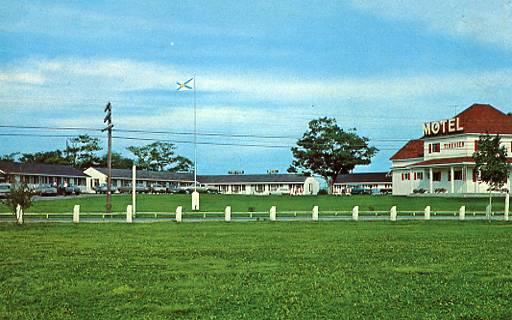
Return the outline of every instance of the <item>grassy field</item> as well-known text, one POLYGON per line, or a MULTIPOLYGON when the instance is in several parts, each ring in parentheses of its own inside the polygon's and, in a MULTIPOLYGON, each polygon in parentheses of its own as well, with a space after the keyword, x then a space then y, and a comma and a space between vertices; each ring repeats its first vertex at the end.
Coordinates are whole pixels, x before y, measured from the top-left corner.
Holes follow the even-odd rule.
POLYGON ((20 226, 0 224, 0 319, 155 319, 170 318, 249 319, 306 319, 321 318, 344 319, 512 319, 512 276, 510 272, 512 225, 493 222, 430 222, 371 223, 335 222, 309 223, 305 222, 203 223, 186 224, 164 223, 131 225, 123 224, 35 224, 20 226))
MULTIPOLYGON (((201 211, 223 211, 226 205, 231 205, 233 211, 246 212, 251 208, 257 211, 268 211, 272 205, 277 206, 277 211, 302 210, 310 210, 314 205, 318 205, 321 210, 351 210, 354 205, 359 205, 361 211, 384 210, 389 210, 393 205, 397 205, 398 210, 423 210, 426 205, 431 205, 432 210, 457 210, 464 204, 467 210, 484 211, 488 201, 486 198, 435 198, 424 197, 418 198, 383 196, 358 196, 346 197, 324 196, 305 196, 301 197, 281 196, 264 196, 216 195, 201 195, 201 211)), ((103 212, 105 207, 105 197, 92 196, 84 198, 35 201, 32 207, 26 212, 41 212, 45 213, 52 212, 60 213, 67 212, 71 213, 74 205, 79 203, 82 212, 103 212)), ((147 211, 168 212, 174 212, 177 206, 182 205, 185 211, 191 211, 191 195, 138 195, 137 208, 139 212, 147 211)), ((117 212, 125 212, 127 205, 131 204, 131 197, 127 195, 113 195, 113 210, 117 212)), ((503 198, 496 198, 493 210, 503 210, 504 204, 503 198)), ((9 212, 5 206, 0 205, 0 212, 9 212)))

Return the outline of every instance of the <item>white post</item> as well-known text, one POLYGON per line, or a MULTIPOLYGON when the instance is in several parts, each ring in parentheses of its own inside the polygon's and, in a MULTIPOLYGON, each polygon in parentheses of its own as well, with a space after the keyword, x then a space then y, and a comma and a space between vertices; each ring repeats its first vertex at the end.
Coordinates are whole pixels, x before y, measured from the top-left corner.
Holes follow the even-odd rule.
POLYGON ((510 195, 508 191, 505 196, 505 204, 504 215, 504 219, 505 221, 509 221, 509 211, 510 195))
POLYGON ((126 214, 126 222, 128 223, 132 223, 133 221, 133 209, 132 205, 128 205, 127 207, 126 214))
POLYGON ((433 194, 433 169, 431 168, 429 168, 429 193, 432 194, 433 194))
POLYGON ((455 190, 454 189, 454 168, 452 165, 450 168, 450 193, 452 193, 453 194, 455 190))
POLYGON ((230 222, 231 220, 231 206, 226 206, 225 211, 225 220, 226 222, 230 222))
POLYGON ((424 216, 425 220, 430 220, 431 212, 431 208, 430 206, 426 206, 424 212, 424 216))
POLYGON ((276 221, 276 206, 272 206, 270 210, 270 221, 276 221))
POLYGON ((20 205, 18 204, 16 208, 16 220, 17 224, 23 224, 23 211, 20 205))
POLYGON ((465 206, 461 206, 459 210, 459 220, 464 220, 465 218, 465 206))
POLYGON ((182 223, 182 206, 178 206, 176 210, 176 222, 180 223, 181 221, 182 223))
POLYGON ((75 205, 73 209, 73 223, 79 223, 80 209, 80 205, 75 205))
POLYGON ((200 210, 199 201, 199 192, 195 191, 193 192, 192 193, 192 210, 194 211, 198 211, 200 210))
POLYGON ((390 220, 392 221, 396 221, 397 219, 397 211, 396 206, 393 206, 390 211, 390 220))
POLYGON ((136 214, 136 167, 134 164, 132 167, 132 212, 134 218, 136 214))
POLYGON ((314 221, 318 221, 319 217, 319 211, 318 206, 314 206, 312 210, 312 220, 314 221))
POLYGON ((354 206, 352 210, 352 218, 354 221, 358 221, 359 207, 360 206, 354 206))

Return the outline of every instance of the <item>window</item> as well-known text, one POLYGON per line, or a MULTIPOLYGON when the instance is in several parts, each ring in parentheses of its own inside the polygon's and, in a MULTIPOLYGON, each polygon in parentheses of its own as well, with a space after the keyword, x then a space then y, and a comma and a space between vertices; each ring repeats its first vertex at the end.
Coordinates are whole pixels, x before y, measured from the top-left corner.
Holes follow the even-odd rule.
POLYGON ((463 180, 463 171, 461 170, 456 170, 458 171, 454 171, 454 180, 463 180))
POLYGON ((441 181, 441 176, 442 176, 440 171, 436 171, 438 172, 433 172, 432 179, 434 181, 441 181))
POLYGON ((431 147, 432 153, 439 153, 440 151, 440 143, 434 143, 430 145, 432 146, 431 147))
POLYGON ((265 191, 265 185, 256 185, 255 187, 255 191, 260 193, 265 191))
POLYGON ((278 185, 273 184, 271 185, 270 186, 270 190, 273 191, 277 191, 278 189, 278 185))
POLYGON ((415 174, 415 180, 423 180, 423 172, 418 172, 416 173, 415 174))

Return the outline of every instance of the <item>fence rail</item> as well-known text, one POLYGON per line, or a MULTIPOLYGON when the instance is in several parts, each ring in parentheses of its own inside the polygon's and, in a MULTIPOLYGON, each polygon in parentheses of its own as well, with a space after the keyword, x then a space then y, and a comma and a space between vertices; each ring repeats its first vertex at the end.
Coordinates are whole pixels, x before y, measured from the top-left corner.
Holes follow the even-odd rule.
POLYGON ((305 221, 362 220, 368 221, 375 220, 417 220, 421 219, 428 220, 479 220, 488 219, 509 221, 509 213, 507 209, 503 211, 491 211, 488 206, 487 211, 467 210, 464 205, 457 210, 431 210, 430 205, 421 210, 399 210, 394 206, 388 210, 359 210, 359 206, 355 206, 352 210, 328 210, 320 211, 317 205, 311 210, 288 210, 278 211, 274 205, 269 211, 231 211, 231 207, 227 206, 224 211, 184 211, 180 205, 175 212, 167 211, 156 211, 132 212, 132 207, 128 206, 126 212, 115 212, 111 213, 99 212, 80 212, 80 206, 76 205, 70 212, 48 212, 44 213, 30 212, 25 213, 18 207, 15 217, 9 213, 0 213, 0 222, 16 221, 22 224, 24 220, 28 222, 72 222, 76 223, 83 222, 120 222, 124 221, 128 223, 137 222, 172 221, 180 222, 187 221, 216 221, 223 220, 227 222, 232 221, 251 221, 266 220, 275 221, 279 220, 284 221, 300 220, 305 221))

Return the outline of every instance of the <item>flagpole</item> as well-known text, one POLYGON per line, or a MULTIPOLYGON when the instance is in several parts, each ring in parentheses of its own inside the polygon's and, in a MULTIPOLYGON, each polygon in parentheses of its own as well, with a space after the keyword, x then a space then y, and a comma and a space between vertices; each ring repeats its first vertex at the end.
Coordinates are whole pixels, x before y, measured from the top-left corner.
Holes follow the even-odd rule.
POLYGON ((197 189, 197 122, 196 101, 196 75, 194 74, 194 82, 193 86, 194 92, 194 190, 196 193, 197 189))

